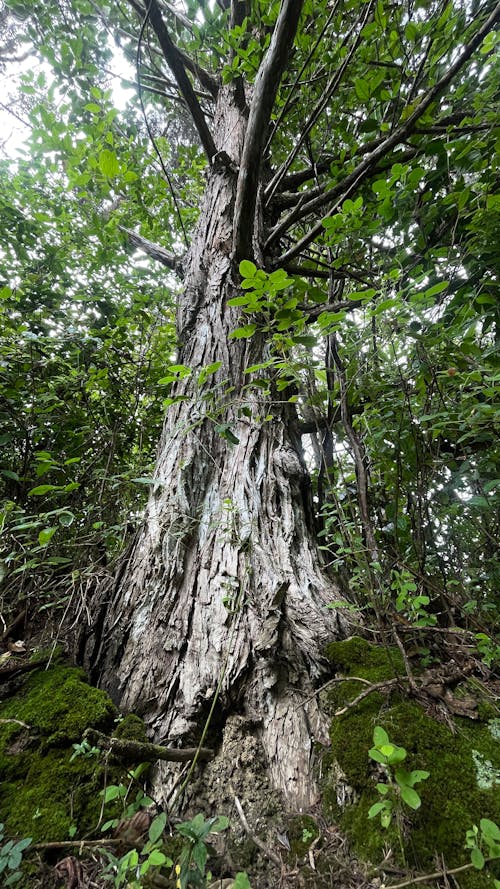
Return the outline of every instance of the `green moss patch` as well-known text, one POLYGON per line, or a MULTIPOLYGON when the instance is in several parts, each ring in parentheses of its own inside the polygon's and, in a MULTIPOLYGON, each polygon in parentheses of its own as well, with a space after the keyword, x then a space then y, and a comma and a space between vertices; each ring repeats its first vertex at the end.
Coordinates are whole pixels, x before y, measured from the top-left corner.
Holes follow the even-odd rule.
MULTIPOLYGON (((417 787, 423 803, 415 812, 403 803, 401 828, 408 866, 432 871, 436 851, 451 868, 471 860, 464 848, 466 831, 484 817, 500 823, 500 745, 495 720, 485 723, 455 717, 453 732, 448 726, 429 717, 419 705, 396 694, 390 698, 375 692, 331 723, 332 759, 337 765, 331 769, 330 785, 325 785, 325 797, 360 857, 375 864, 382 860, 388 847, 392 848, 396 858, 402 859, 395 821, 388 829, 383 829, 378 818, 368 819, 368 811, 380 798, 375 786, 385 775, 368 756, 376 724, 385 728, 391 741, 408 751, 403 767, 408 770, 427 770, 431 776, 417 787), (337 800, 335 783, 338 779, 339 767, 346 779, 348 805, 343 805, 337 800)), ((392 678, 397 670, 404 676, 399 652, 387 652, 359 638, 329 645, 328 656, 345 676, 357 676, 376 682, 392 678)), ((359 683, 347 681, 334 686, 329 693, 329 707, 336 709, 355 697, 364 687, 359 683)), ((460 886, 466 889, 494 884, 486 872, 471 871, 460 874, 460 886)))
MULTIPOLYGON (((0 719, 19 721, 0 724, 0 821, 4 822, 9 833, 19 836, 31 836, 36 841, 68 840, 70 828, 77 827, 76 837, 82 837, 94 831, 98 823, 102 800, 100 793, 104 785, 104 768, 96 757, 77 756, 71 763, 72 745, 81 741, 85 729, 92 727, 110 733, 114 731, 117 712, 106 693, 89 685, 82 669, 55 664, 47 670, 41 669, 32 674, 18 693, 0 705, 0 719)), ((144 727, 137 718, 126 717, 121 724, 122 737, 126 734, 128 722, 135 732, 144 734, 144 727)), ((118 766, 108 769, 107 783, 119 782, 124 770, 118 766)))

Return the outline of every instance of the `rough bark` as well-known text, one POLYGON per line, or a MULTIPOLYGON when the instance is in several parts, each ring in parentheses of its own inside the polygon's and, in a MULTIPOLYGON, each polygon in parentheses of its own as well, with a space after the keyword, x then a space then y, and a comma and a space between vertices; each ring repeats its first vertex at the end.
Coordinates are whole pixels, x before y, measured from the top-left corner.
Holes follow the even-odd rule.
POLYGON ((227 299, 237 294, 238 278, 231 252, 237 174, 247 123, 230 87, 219 94, 214 122, 218 153, 210 167, 200 219, 186 262, 185 288, 178 308, 179 362, 195 370, 220 360, 220 370, 197 388, 191 379, 181 381, 175 393, 186 397, 169 408, 159 448, 154 482, 143 522, 130 553, 110 593, 95 605, 95 623, 85 651, 88 665, 123 707, 138 710, 148 723, 153 740, 172 745, 197 741, 215 695, 219 695, 210 746, 219 743, 227 715, 236 713, 253 725, 275 785, 292 806, 309 806, 317 797, 309 766, 314 742, 324 737, 324 726, 313 692, 324 671, 323 644, 344 632, 338 615, 325 606, 340 595, 323 570, 314 535, 309 479, 302 452, 294 406, 284 400, 265 403, 254 390, 245 390, 245 368, 263 359, 263 340, 228 340, 228 333, 239 324, 238 310, 227 306, 227 299), (232 444, 219 434, 226 423, 239 443, 232 444))

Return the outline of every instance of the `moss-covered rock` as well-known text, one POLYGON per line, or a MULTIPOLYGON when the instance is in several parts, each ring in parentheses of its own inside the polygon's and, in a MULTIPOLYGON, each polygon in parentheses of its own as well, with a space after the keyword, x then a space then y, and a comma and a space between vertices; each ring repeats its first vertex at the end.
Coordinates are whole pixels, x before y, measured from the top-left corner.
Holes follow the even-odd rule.
MULTIPOLYGON (((389 846, 401 861, 400 834, 403 842, 407 864, 422 870, 431 869, 437 851, 451 868, 468 862, 468 854, 464 849, 466 831, 484 817, 500 823, 500 746, 496 721, 491 719, 486 723, 455 717, 453 731, 447 725, 428 716, 417 702, 403 699, 399 691, 390 698, 377 692, 368 696, 343 715, 332 719, 330 734, 332 745, 330 778, 325 787, 326 806, 338 817, 359 856, 376 864, 382 860, 389 846), (416 769, 430 771, 430 777, 417 788, 422 800, 420 808, 414 811, 402 803, 400 809, 400 832, 394 819, 389 829, 383 829, 378 818, 368 819, 369 808, 380 799, 375 784, 385 778, 383 772, 367 754, 373 744, 373 730, 376 725, 383 726, 392 742, 408 751, 404 766, 409 772, 416 769), (349 802, 345 806, 337 791, 339 774, 350 790, 344 796, 349 802)), ((404 674, 399 652, 375 647, 365 640, 356 638, 328 646, 328 656, 342 674, 377 682, 404 674)), ((358 695, 364 686, 354 680, 336 685, 328 693, 328 703, 333 711, 358 695)), ((485 872, 470 871, 460 875, 462 889, 474 889, 493 884, 485 872)))
MULTIPOLYGON (((104 767, 96 757, 79 756, 70 761, 74 750, 72 745, 81 742, 85 730, 90 727, 112 733, 118 713, 105 692, 88 685, 84 670, 57 664, 46 670, 41 669, 31 674, 19 693, 0 704, 0 720, 9 720, 0 724, 0 773, 2 777, 0 792, 0 821, 4 822, 8 833, 19 836, 31 836, 34 840, 47 841, 68 840, 70 828, 77 828, 76 838, 93 832, 98 824, 102 801, 100 793, 104 785, 104 767)), ((144 736, 144 726, 138 718, 128 716, 121 722, 121 737, 144 736)), ((109 765, 107 779, 108 783, 118 782, 123 775, 122 767, 109 765)))

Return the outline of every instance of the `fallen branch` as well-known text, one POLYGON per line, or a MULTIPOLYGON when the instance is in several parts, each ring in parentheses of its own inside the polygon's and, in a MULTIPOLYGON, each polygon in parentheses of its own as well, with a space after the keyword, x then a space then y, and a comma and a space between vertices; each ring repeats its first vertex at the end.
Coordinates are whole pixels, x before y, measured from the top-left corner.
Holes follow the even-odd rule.
POLYGON ((110 751, 116 756, 125 761, 132 762, 154 762, 158 760, 177 762, 186 762, 192 760, 197 756, 206 760, 214 756, 214 751, 208 748, 170 748, 148 742, 140 742, 110 737, 94 729, 86 729, 84 736, 104 750, 110 751))
MULTIPOLYGON (((412 878, 403 882, 386 886, 386 889, 404 889, 404 887, 412 886, 418 883, 423 883, 429 880, 435 880, 469 870, 474 867, 471 862, 469 863, 455 868, 449 869, 445 867, 439 871, 417 877, 412 878)), ((494 860, 493 858, 485 859, 485 863, 494 860)))
POLYGON ((78 840, 60 841, 42 842, 34 844, 29 847, 29 851, 39 849, 54 849, 73 848, 78 847, 79 849, 97 847, 108 845, 118 845, 122 843, 122 839, 120 838, 104 837, 98 840, 78 840))
POLYGON ((238 798, 234 793, 234 789, 231 786, 231 792, 233 793, 236 810, 246 834, 259 849, 272 861, 281 868, 282 866, 282 859, 274 852, 251 830, 244 813, 240 802, 238 798))

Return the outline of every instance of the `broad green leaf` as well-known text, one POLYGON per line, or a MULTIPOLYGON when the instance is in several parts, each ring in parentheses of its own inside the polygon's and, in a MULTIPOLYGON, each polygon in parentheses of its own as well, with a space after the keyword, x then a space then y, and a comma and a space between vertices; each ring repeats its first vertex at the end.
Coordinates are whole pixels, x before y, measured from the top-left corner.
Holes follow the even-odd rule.
POLYGON ((58 520, 60 524, 64 527, 68 527, 72 525, 74 521, 75 517, 73 513, 69 511, 65 511, 58 516, 58 520))
POLYGON ((378 802, 371 806, 368 812, 368 818, 372 819, 384 809, 385 809, 385 802, 378 802))
POLYGON ((250 338, 255 332, 258 326, 254 323, 251 323, 235 329, 229 334, 229 338, 237 339, 246 338, 250 338))
POLYGON ((99 155, 99 166, 103 174, 109 178, 113 178, 117 176, 121 167, 115 153, 109 149, 103 149, 99 155))
POLYGON ((233 889, 251 889, 251 885, 248 876, 245 872, 238 872, 235 877, 233 885, 233 889))
POLYGON ((163 833, 167 822, 167 817, 165 812, 162 812, 154 818, 149 828, 149 833, 148 831, 149 838, 152 843, 156 843, 163 833))
POLYGON ((173 862, 162 852, 158 849, 154 849, 149 853, 148 860, 150 865, 155 866, 161 866, 167 864, 167 866, 171 866, 173 862))
POLYGON ((239 271, 242 278, 247 279, 254 278, 256 274, 257 270, 256 265, 252 262, 248 260, 242 260, 239 265, 239 271))
POLYGON ((40 546, 46 546, 50 541, 54 535, 57 530, 57 527, 49 527, 39 532, 38 537, 38 541, 40 546))
POLYGON ((419 795, 413 788, 406 785, 400 785, 400 790, 401 796, 405 803, 411 808, 415 810, 419 808, 421 804, 421 800, 419 795))
POLYGON ((44 484, 31 489, 28 492, 28 496, 41 496, 49 492, 53 491, 57 491, 61 490, 61 486, 54 485, 50 484, 44 484))
POLYGON ((389 738, 387 733, 381 726, 375 726, 373 733, 373 741, 375 745, 379 747, 382 745, 387 745, 389 742, 389 738))
POLYGON ((481 851, 477 846, 471 850, 471 862, 474 868, 478 870, 482 870, 484 868, 485 860, 483 855, 481 851))

